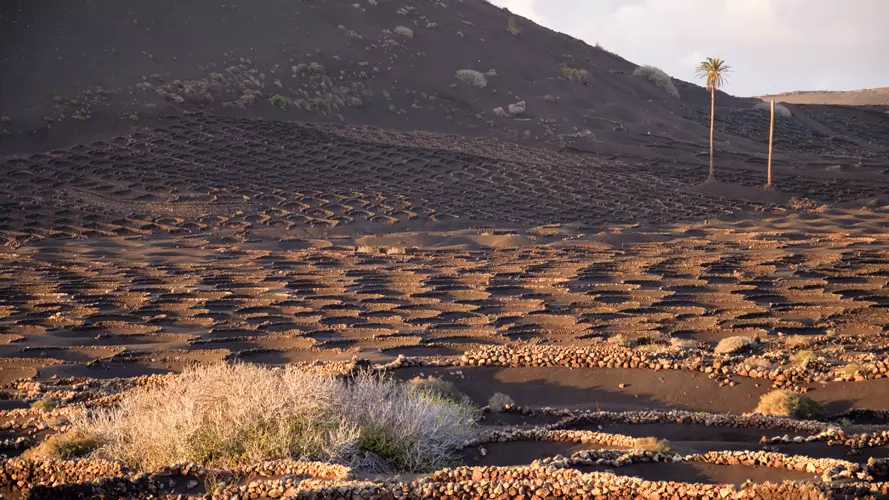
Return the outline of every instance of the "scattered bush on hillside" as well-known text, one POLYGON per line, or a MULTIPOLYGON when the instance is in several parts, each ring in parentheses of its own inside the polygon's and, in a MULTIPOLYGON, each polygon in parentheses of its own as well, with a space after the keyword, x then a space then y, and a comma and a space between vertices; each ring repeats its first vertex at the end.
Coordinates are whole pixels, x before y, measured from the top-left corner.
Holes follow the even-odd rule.
POLYGON ((368 452, 380 455, 401 469, 415 471, 440 467, 452 460, 455 447, 475 435, 474 423, 479 416, 479 409, 430 394, 411 385, 364 372, 347 379, 294 368, 271 369, 245 364, 216 364, 188 369, 162 386, 139 387, 124 394, 117 407, 96 410, 72 420, 72 430, 101 443, 91 456, 119 460, 140 470, 155 470, 163 466, 188 461, 215 467, 291 457, 323 460, 360 466, 373 458, 368 452))
MULTIPOLYGON (((775 111, 776 115, 786 118, 792 117, 792 112, 785 106, 779 103, 775 103, 775 111)), ((759 110, 770 111, 771 103, 762 101, 755 104, 754 109, 759 110)))
POLYGON ((519 36, 521 32, 516 23, 515 17, 509 17, 506 30, 514 36, 519 36))
POLYGON ((480 88, 485 88, 487 85, 487 80, 484 74, 478 71, 470 69, 461 69, 456 72, 456 77, 461 81, 467 84, 480 88))
POLYGON ((526 110, 526 101, 521 101, 515 104, 508 104, 508 110, 509 114, 514 116, 524 114, 526 110))
POLYGON ((493 412, 501 412, 510 407, 514 406, 515 404, 514 400, 509 396, 503 393, 497 392, 490 397, 488 403, 489 409, 493 412))
POLYGON ((660 69, 652 66, 640 66, 635 69, 633 74, 636 76, 643 76, 670 95, 676 98, 681 97, 672 79, 667 73, 660 69))
POLYGON ((751 347, 756 344, 755 340, 749 337, 738 336, 722 338, 714 350, 715 353, 720 354, 732 354, 741 352, 751 347))
POLYGON ((407 27, 403 26, 396 26, 398 27, 394 28, 393 32, 401 36, 408 38, 413 38, 413 30, 407 27))
POLYGON ((565 66, 562 66, 559 71, 559 76, 564 79, 580 84, 589 85, 591 81, 591 75, 586 69, 578 69, 565 66))
POLYGON ((820 403, 808 397, 798 393, 786 390, 774 390, 763 395, 760 399, 759 403, 753 413, 769 415, 794 417, 804 419, 817 419, 823 417, 824 410, 820 403))
POLYGON ((282 110, 286 110, 288 104, 287 100, 284 96, 276 94, 270 98, 270 103, 282 110))
POLYGON ((544 100, 549 103, 553 103, 557 101, 557 98, 552 95, 548 94, 544 96, 544 100))

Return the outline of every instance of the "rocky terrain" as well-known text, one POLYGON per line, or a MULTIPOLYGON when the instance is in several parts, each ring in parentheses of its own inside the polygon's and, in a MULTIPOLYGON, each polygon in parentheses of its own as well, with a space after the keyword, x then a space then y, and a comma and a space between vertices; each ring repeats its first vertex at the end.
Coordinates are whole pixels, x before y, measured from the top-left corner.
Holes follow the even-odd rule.
POLYGON ((788 103, 775 131, 774 189, 764 191, 768 116, 753 100, 717 95, 717 183, 706 183, 709 94, 695 84, 670 80, 680 97, 635 72, 636 65, 607 51, 546 29, 480 0, 241 2, 234 4, 114 1, 35 7, 29 2, 10 0, 0 6, 0 385, 0 494, 10 498, 722 498, 886 498, 889 493, 889 403, 886 399, 889 307, 889 116, 879 108, 788 103), (115 458, 68 450, 40 455, 85 412, 116 407, 125 395, 172 381, 187 367, 226 362, 298 367, 346 376, 367 370, 407 381, 430 377, 449 384, 482 414, 473 438, 456 447, 452 466, 412 473, 288 457, 226 467, 188 462, 145 471, 115 458), (817 412, 770 411, 760 402, 773 392, 810 402, 817 412))

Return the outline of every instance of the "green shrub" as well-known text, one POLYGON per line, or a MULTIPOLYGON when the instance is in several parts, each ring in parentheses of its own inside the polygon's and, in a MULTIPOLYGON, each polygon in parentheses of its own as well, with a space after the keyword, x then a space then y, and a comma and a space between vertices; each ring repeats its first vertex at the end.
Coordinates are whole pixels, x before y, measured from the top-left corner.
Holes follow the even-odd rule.
POLYGON ((276 94, 276 95, 272 96, 270 100, 271 104, 281 109, 282 111, 287 109, 287 104, 288 106, 287 100, 284 96, 276 94))

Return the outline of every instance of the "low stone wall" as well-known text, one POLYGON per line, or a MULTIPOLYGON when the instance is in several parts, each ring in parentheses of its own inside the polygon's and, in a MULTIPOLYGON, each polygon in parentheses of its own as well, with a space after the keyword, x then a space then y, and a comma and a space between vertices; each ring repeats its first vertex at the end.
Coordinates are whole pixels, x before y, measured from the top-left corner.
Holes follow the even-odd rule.
MULTIPOLYGON (((654 354, 642 352, 628 348, 604 344, 589 346, 530 345, 526 346, 487 346, 477 350, 467 352, 457 361, 460 366, 547 367, 562 366, 576 368, 640 368, 656 370, 689 370, 712 375, 716 378, 738 376, 772 381, 775 387, 795 388, 796 384, 835 380, 842 377, 829 365, 815 361, 801 365, 765 369, 747 364, 743 356, 720 355, 698 351, 680 351, 654 354)), ((889 375, 889 364, 881 360, 867 366, 867 375, 861 375, 853 379, 883 378, 889 375)), ((409 365, 412 361, 404 359, 401 365, 409 365)))
POLYGON ((535 461, 531 467, 555 467, 566 468, 581 465, 603 465, 616 468, 637 463, 664 462, 695 462, 731 466, 756 466, 792 470, 821 475, 824 482, 829 483, 835 481, 853 479, 868 481, 874 479, 860 464, 838 459, 818 458, 762 451, 714 451, 702 454, 674 455, 648 451, 612 451, 582 450, 569 457, 556 457, 535 461))
POLYGON ((130 471, 118 462, 99 460, 67 460, 45 459, 38 460, 15 458, 4 460, 0 469, 0 488, 8 488, 14 490, 19 490, 39 485, 54 485, 64 483, 80 483, 108 477, 122 477, 130 475, 130 471))

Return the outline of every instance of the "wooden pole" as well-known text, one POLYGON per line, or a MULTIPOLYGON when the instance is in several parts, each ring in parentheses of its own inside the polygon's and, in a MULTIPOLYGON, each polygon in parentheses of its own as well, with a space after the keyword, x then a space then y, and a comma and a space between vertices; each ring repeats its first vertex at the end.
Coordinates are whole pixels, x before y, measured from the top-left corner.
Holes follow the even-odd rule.
POLYGON ((771 111, 770 129, 769 138, 768 158, 767 177, 767 181, 766 188, 772 188, 772 165, 773 143, 774 130, 775 112, 775 100, 772 98, 770 107, 771 111))

